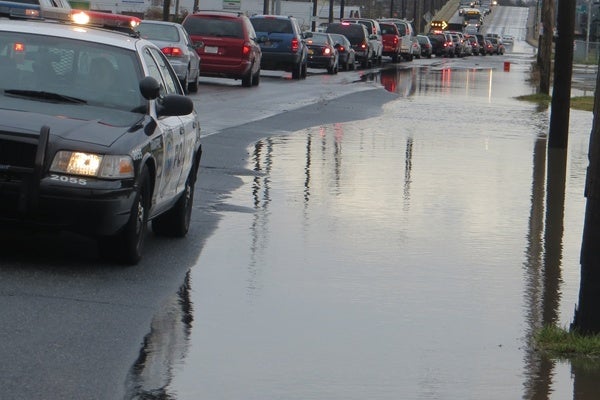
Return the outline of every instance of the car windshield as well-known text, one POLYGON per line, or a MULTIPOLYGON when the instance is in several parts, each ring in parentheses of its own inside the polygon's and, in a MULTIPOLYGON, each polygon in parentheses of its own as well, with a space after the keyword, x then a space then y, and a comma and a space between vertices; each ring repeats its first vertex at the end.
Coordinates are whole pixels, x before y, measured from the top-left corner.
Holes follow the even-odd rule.
POLYGON ((286 19, 274 18, 252 18, 251 21, 254 28, 257 32, 277 33, 292 34, 293 32, 291 21, 286 19))
POLYGON ((241 20, 226 18, 228 19, 208 16, 206 17, 202 16, 200 17, 187 18, 185 21, 185 27, 189 35, 220 37, 226 37, 243 39, 244 37, 241 20))
MULTIPOLYGON (((135 52, 115 47, 84 41, 68 39, 57 40, 52 36, 7 32, 0 32, 0 92, 6 96, 38 101, 86 104, 125 110, 132 110, 145 104, 137 85, 142 75, 137 57, 135 52)), ((0 102, 6 97, 0 97, 0 102)))
POLYGON ((141 22, 137 29, 140 33, 141 37, 150 40, 167 41, 174 42, 179 42, 180 38, 178 29, 172 25, 143 22, 141 22))
POLYGON ((327 35, 313 34, 313 36, 307 40, 308 44, 323 45, 327 44, 328 43, 328 39, 327 35))
POLYGON ((403 23, 396 23, 396 25, 398 29, 400 35, 402 36, 407 35, 407 29, 405 24, 403 23))
POLYGON ((384 24, 380 24, 382 35, 392 34, 393 35, 397 35, 398 33, 397 28, 393 25, 384 24))
POLYGON ((330 24, 327 29, 327 33, 338 33, 343 35, 347 37, 352 44, 356 44, 361 42, 365 39, 365 35, 362 26, 352 25, 330 24))
POLYGON ((330 34, 334 42, 334 44, 340 44, 344 46, 349 46, 351 45, 349 41, 344 35, 338 34, 330 34))

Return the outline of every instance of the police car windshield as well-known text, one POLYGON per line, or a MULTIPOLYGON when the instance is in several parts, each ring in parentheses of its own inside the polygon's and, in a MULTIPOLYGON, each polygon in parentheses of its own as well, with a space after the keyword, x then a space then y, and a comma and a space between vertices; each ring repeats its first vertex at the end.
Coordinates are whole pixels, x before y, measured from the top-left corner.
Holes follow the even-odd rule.
POLYGON ((145 103, 137 86, 141 75, 135 52, 112 46, 89 42, 41 35, 0 31, 0 89, 9 94, 55 101, 72 102, 121 109, 132 109, 145 103))

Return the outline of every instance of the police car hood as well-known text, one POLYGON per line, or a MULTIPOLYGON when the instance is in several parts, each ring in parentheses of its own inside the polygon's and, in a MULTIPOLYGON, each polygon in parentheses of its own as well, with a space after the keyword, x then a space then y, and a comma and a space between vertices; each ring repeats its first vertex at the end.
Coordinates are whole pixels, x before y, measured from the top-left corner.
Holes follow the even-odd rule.
POLYGON ((64 139, 110 147, 116 141, 128 131, 140 123, 144 115, 137 113, 103 109, 96 107, 80 107, 77 112, 55 113, 47 113, 4 109, 0 109, 0 131, 9 132, 20 132, 27 135, 33 135, 38 134, 43 126, 49 126, 51 136, 59 136, 64 139))

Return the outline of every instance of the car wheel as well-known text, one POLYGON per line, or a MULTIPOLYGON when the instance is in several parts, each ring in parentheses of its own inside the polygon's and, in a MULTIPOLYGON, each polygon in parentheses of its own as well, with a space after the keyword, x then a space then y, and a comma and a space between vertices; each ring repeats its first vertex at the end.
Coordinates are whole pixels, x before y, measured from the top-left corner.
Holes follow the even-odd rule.
POLYGON ((134 265, 138 263, 142 256, 143 248, 147 231, 148 215, 148 211, 150 199, 150 179, 148 170, 145 166, 142 170, 138 184, 138 189, 135 196, 129 219, 122 231, 113 236, 101 238, 99 242, 100 252, 102 256, 111 257, 115 257, 117 261, 127 264, 134 265))
POLYGON ((188 91, 194 93, 195 93, 198 91, 199 81, 199 70, 198 73, 196 75, 194 80, 188 84, 188 91))
POLYGON ((193 204, 194 192, 196 177, 195 168, 189 172, 183 193, 172 208, 152 221, 152 228, 155 233, 161 235, 175 237, 184 237, 188 232, 190 223, 193 204))
POLYGON ((244 76, 242 78, 242 86, 245 87, 251 87, 252 85, 252 67, 249 72, 244 76))
POLYGON ((294 65, 292 69, 292 79, 297 80, 302 79, 302 70, 303 64, 302 62, 298 62, 300 63, 294 65))
POLYGON ((181 85, 184 93, 185 94, 187 95, 189 93, 188 86, 188 76, 186 72, 186 77, 182 80, 180 80, 181 85))
POLYGON ((396 53, 392 55, 392 61, 393 63, 397 63, 398 61, 398 54, 396 53))
POLYGON ((255 74, 253 77, 252 82, 252 86, 258 86, 260 82, 260 68, 255 74))
POLYGON ((302 66, 301 75, 301 79, 306 79, 307 77, 307 63, 304 63, 302 66))

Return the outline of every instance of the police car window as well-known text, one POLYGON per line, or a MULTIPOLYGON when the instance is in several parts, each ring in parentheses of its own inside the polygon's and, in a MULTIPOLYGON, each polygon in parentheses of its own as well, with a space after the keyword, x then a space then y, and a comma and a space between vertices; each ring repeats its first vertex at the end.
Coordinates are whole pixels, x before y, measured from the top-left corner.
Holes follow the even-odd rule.
POLYGON ((144 60, 147 66, 149 75, 158 81, 161 87, 160 96, 173 93, 178 93, 177 86, 169 70, 166 65, 161 53, 152 48, 146 48, 143 53, 144 60))
POLYGON ((165 85, 166 93, 170 94, 175 93, 179 93, 178 87, 177 78, 172 72, 169 68, 169 63, 160 51, 156 49, 150 48, 150 52, 153 53, 154 57, 161 72, 165 85))

